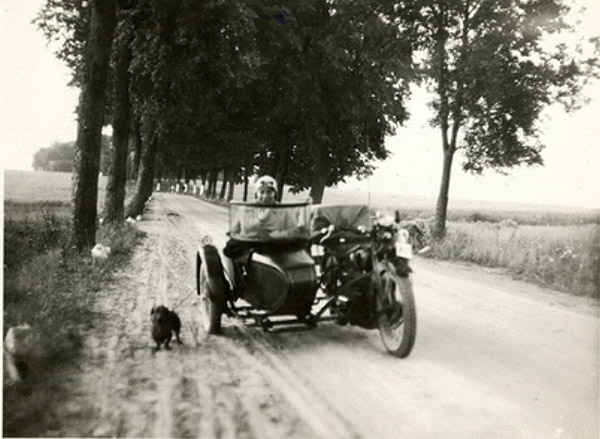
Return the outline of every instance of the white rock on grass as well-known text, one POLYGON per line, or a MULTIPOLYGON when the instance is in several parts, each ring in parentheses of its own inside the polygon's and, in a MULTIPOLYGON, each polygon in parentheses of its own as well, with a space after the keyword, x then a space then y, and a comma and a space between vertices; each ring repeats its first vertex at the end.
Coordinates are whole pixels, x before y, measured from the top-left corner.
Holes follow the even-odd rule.
POLYGON ((4 346, 7 351, 13 354, 23 352, 22 346, 31 338, 31 327, 27 324, 23 324, 17 326, 11 327, 7 332, 4 342, 4 346))
POLYGON ((97 244, 92 248, 91 252, 91 255, 94 260, 106 260, 108 257, 111 251, 110 247, 102 245, 103 244, 97 244))
POLYGON ((138 215, 136 218, 136 221, 142 221, 142 215, 138 215))
POLYGON ((131 217, 127 217, 126 219, 126 223, 131 224, 135 224, 136 222, 136 220, 135 219, 131 217))
POLYGON ((33 334, 31 328, 28 324, 24 324, 9 328, 4 341, 4 355, 5 377, 9 382, 15 383, 21 381, 22 377, 16 365, 15 356, 23 353, 27 350, 27 346, 33 343, 33 334))

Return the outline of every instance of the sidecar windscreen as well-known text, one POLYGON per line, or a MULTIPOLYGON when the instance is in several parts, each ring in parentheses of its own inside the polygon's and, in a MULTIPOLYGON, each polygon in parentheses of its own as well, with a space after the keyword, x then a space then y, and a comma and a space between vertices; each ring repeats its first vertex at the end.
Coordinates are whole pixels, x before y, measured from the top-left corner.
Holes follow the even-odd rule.
POLYGON ((285 241, 303 239, 308 239, 310 231, 308 225, 309 217, 308 213, 309 203, 295 204, 281 204, 269 206, 247 203, 231 202, 229 206, 229 234, 231 238, 243 241, 265 242, 276 241, 285 241))

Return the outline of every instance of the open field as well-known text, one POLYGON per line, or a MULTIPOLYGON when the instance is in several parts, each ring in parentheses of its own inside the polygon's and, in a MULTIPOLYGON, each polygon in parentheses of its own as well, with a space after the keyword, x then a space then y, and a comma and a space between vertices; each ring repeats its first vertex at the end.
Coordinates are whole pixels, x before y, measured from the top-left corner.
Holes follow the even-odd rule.
MULTIPOLYGON (((453 199, 450 193, 448 220, 452 222, 475 222, 479 221, 492 222, 499 222, 506 219, 511 219, 523 225, 551 225, 600 224, 600 209, 590 208, 535 204, 497 203, 453 199)), ((366 183, 364 188, 351 189, 340 187, 326 188, 323 199, 323 204, 369 204, 373 210, 379 210, 391 212, 396 209, 400 210, 403 219, 428 218, 434 215, 436 202, 434 198, 413 197, 393 194, 376 192, 374 187, 369 195, 366 183)), ((298 194, 292 194, 285 188, 282 202, 302 201, 307 199, 309 192, 305 191, 298 194)), ((236 185, 234 196, 234 200, 241 201, 243 196, 243 185, 236 185)), ((163 190, 176 182, 163 181, 162 186, 163 190)), ((250 200, 254 188, 252 182, 249 186, 250 200)), ((221 190, 218 182, 217 193, 221 190)))
MULTIPOLYGON (((17 171, 5 170, 5 200, 22 203, 37 202, 71 202, 71 173, 38 171, 17 171)), ((98 190, 99 188, 98 197, 99 203, 103 203, 107 178, 100 175, 98 190)))
MULTIPOLYGON (((509 203, 493 203, 458 200, 451 199, 449 207, 449 221, 488 222, 498 222, 509 218, 523 225, 562 225, 600 223, 600 209, 509 203)), ((71 203, 71 173, 66 173, 35 171, 14 171, 6 170, 5 175, 5 200, 17 202, 33 202, 42 201, 71 203)), ((370 203, 372 209, 390 211, 398 208, 406 219, 431 217, 435 211, 435 199, 430 199, 373 192, 369 195, 365 190, 351 190, 339 188, 326 188, 323 203, 349 204, 370 203)), ((99 209, 103 206, 107 178, 100 175, 98 199, 99 209)), ((309 192, 293 194, 286 190, 284 196, 284 201, 305 200, 309 192)), ((243 185, 236 185, 234 200, 242 200, 243 185)), ((250 184, 250 194, 254 188, 250 184)))

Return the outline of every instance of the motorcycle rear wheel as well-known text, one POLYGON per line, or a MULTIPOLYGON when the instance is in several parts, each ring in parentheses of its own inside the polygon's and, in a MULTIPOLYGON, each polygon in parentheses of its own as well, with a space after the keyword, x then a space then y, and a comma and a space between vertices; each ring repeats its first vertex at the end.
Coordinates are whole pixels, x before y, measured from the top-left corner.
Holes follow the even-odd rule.
POLYGON ((378 321, 378 327, 383 344, 389 353, 400 358, 406 358, 411 352, 415 342, 416 334, 416 310, 410 277, 406 276, 400 276, 391 269, 387 269, 381 274, 382 296, 383 308, 382 313, 378 321))

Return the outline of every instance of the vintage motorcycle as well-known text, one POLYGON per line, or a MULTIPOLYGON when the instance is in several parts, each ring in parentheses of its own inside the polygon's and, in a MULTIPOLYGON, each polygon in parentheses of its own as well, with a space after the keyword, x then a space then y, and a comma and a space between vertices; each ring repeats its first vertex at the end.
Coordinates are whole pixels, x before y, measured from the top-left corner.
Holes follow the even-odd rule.
POLYGON ((232 202, 229 207, 230 239, 222 254, 206 237, 196 255, 196 280, 205 330, 212 334, 220 332, 222 315, 238 318, 247 325, 261 327, 266 331, 314 329, 320 321, 333 321, 340 325, 354 325, 368 329, 378 328, 385 348, 393 355, 404 358, 410 354, 416 338, 416 311, 408 262, 412 255, 407 232, 399 227, 398 223, 378 218, 371 220, 368 205, 340 206, 336 205, 312 206, 308 203, 283 204, 268 206, 249 203, 232 202))

